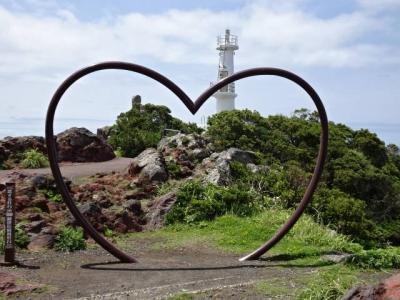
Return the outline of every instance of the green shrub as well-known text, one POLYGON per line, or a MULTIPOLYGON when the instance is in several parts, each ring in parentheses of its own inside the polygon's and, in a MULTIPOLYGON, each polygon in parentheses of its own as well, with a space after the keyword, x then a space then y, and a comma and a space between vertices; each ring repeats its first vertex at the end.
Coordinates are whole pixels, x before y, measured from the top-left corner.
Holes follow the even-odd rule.
POLYGON ((49 201, 61 203, 63 202, 63 198, 62 198, 61 194, 52 190, 41 190, 41 191, 49 201))
POLYGON ((363 250, 351 256, 347 261, 347 263, 353 265, 357 266, 361 268, 376 269, 390 269, 388 268, 396 269, 400 268, 400 248, 396 247, 389 247, 384 249, 363 250))
POLYGON ((148 104, 136 106, 127 112, 120 114, 112 128, 108 141, 115 149, 119 149, 124 157, 134 157, 148 147, 155 147, 161 138, 162 132, 164 128, 179 130, 184 133, 190 133, 201 132, 201 130, 195 123, 185 123, 171 115, 171 111, 165 106, 161 106, 148 104))
MULTIPOLYGON (((22 249, 26 248, 29 243, 29 238, 28 234, 24 231, 21 224, 17 224, 15 227, 15 245, 20 248, 22 249)), ((0 230, 0 253, 4 253, 4 229, 2 230, 0 230)))
POLYGON ((55 242, 54 249, 57 251, 66 252, 86 249, 86 244, 82 228, 65 227, 57 236, 55 240, 55 242))
POLYGON ((118 148, 114 151, 114 153, 117 158, 119 158, 123 157, 123 153, 120 147, 118 148))
POLYGON ((48 167, 49 163, 47 157, 36 149, 32 149, 23 153, 23 159, 21 162, 21 166, 24 168, 30 169, 34 169, 48 167))
POLYGON ((170 178, 175 179, 180 178, 181 176, 182 171, 180 165, 179 165, 174 161, 167 161, 166 164, 166 168, 170 177, 170 178))
POLYGON ((211 220, 218 216, 228 213, 240 216, 247 216, 259 211, 264 207, 263 198, 252 192, 243 190, 236 186, 224 187, 220 187, 210 184, 203 186, 200 182, 194 181, 188 181, 177 194, 177 200, 174 206, 166 217, 166 224, 172 224, 178 222, 189 223, 193 223, 207 220, 211 220))

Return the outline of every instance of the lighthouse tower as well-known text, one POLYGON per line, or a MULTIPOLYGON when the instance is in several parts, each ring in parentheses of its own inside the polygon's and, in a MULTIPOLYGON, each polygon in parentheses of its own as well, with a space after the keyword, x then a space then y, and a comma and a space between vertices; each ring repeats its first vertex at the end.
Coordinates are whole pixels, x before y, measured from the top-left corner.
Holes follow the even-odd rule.
MULTIPOLYGON (((239 49, 238 44, 238 40, 237 36, 231 34, 229 29, 226 29, 225 34, 217 37, 217 50, 219 50, 219 56, 218 81, 229 76, 234 73, 234 51, 239 49)), ((235 83, 230 83, 222 88, 213 95, 216 99, 216 107, 217 113, 226 110, 231 110, 235 109, 235 99, 237 95, 235 92, 235 83)))

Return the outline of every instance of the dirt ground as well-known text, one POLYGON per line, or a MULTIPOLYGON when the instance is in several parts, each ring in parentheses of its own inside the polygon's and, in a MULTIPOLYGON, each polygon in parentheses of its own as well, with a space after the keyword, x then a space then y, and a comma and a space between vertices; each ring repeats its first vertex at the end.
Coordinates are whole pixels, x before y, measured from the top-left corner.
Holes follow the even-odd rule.
POLYGON ((274 297, 269 299, 291 299, 290 280, 297 276, 303 276, 315 271, 311 268, 287 268, 280 266, 279 262, 258 261, 240 262, 236 256, 205 247, 199 246, 187 248, 171 249, 152 249, 148 246, 155 241, 139 239, 130 241, 131 246, 136 249, 130 252, 141 262, 134 264, 123 264, 119 263, 102 249, 95 249, 66 254, 49 251, 35 254, 29 253, 19 253, 18 258, 26 267, 13 268, 9 267, 0 267, 0 271, 14 274, 21 280, 33 283, 45 284, 47 287, 45 292, 39 294, 21 295, 19 299, 162 299, 183 291, 192 292, 207 292, 200 294, 199 298, 211 299, 268 299, 268 295, 260 294, 253 286, 257 281, 269 279, 274 280, 278 279, 288 283, 287 295, 278 298, 274 297))

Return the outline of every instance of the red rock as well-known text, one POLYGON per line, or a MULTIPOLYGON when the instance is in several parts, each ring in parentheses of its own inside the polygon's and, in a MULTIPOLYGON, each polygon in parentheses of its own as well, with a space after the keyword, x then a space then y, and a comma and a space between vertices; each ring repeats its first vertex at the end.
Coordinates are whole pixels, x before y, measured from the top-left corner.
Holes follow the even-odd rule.
POLYGON ((15 287, 15 277, 14 275, 2 272, 0 274, 0 290, 3 291, 8 289, 11 288, 15 287))
POLYGON ((354 288, 345 295, 341 300, 400 300, 400 273, 395 275, 394 275, 375 286, 366 286, 362 287, 354 288))
POLYGON ((43 249, 50 248, 53 246, 54 242, 54 236, 50 234, 42 234, 35 236, 28 246, 28 249, 32 251, 39 251, 43 249))

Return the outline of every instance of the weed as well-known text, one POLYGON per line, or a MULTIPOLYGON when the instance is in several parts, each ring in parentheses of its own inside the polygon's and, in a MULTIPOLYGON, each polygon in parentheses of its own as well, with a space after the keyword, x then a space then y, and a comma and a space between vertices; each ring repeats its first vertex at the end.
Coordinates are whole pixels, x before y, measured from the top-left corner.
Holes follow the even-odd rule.
POLYGON ((83 231, 81 228, 65 227, 58 235, 56 238, 54 248, 57 251, 66 252, 86 249, 86 243, 84 237, 83 231))
POLYGON ((62 198, 61 194, 58 193, 52 190, 41 190, 41 191, 49 201, 61 203, 63 202, 63 198, 62 198))
POLYGON ((49 163, 47 157, 42 153, 36 149, 32 149, 23 153, 23 159, 21 162, 21 166, 24 168, 30 169, 34 169, 48 167, 49 163))

